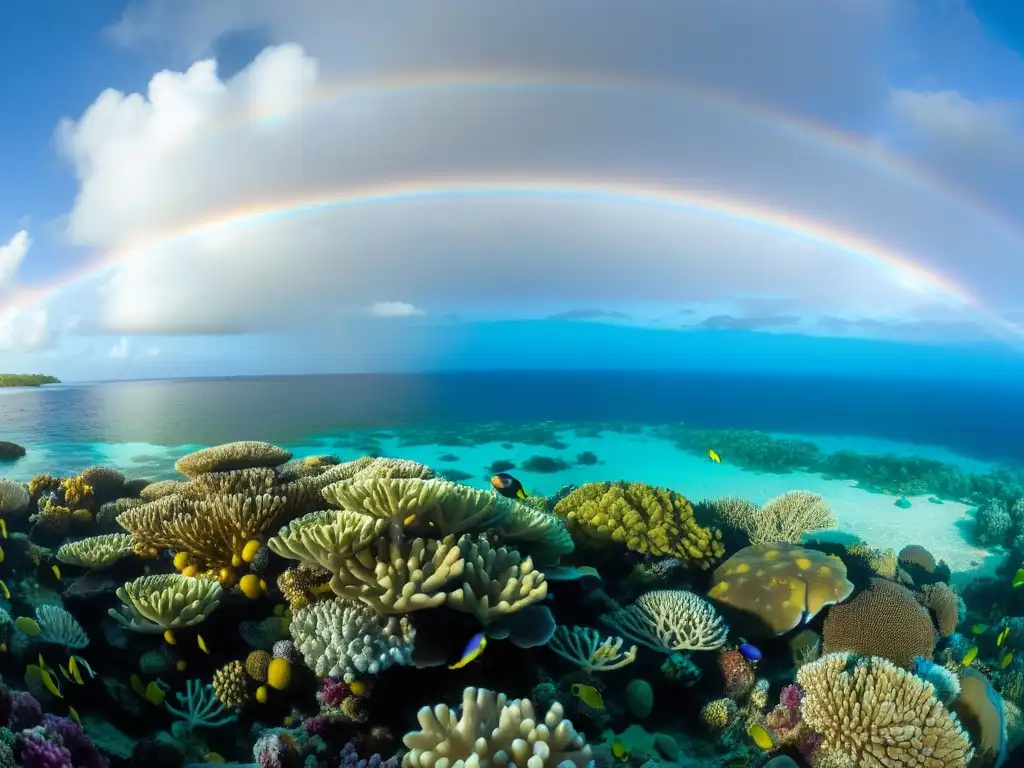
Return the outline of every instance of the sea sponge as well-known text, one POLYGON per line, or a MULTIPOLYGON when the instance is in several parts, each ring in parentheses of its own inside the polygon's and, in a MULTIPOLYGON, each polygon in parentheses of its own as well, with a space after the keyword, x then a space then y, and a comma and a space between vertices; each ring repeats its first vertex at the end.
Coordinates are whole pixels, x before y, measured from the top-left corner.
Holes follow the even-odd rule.
POLYGON ((494 549, 483 537, 476 539, 465 535, 459 542, 463 563, 461 586, 448 593, 447 605, 457 610, 471 614, 485 626, 497 619, 543 600, 548 592, 544 574, 535 569, 531 558, 522 556, 514 550, 502 547, 494 549))
POLYGON ((273 657, 265 650, 254 650, 249 653, 245 661, 245 669, 248 676, 257 682, 262 683, 267 682, 267 675, 270 662, 273 657))
POLYGON ((219 605, 223 592, 221 585, 216 581, 177 574, 163 574, 140 577, 117 589, 116 594, 125 606, 122 610, 109 609, 108 614, 124 627, 136 632, 155 634, 170 629, 193 626, 205 620, 219 605))
POLYGON ((415 631, 406 617, 379 615, 368 606, 337 598, 295 610, 290 629, 296 648, 308 666, 318 675, 342 678, 349 683, 364 675, 375 675, 394 665, 411 665, 415 631))
POLYGON ((713 650, 721 647, 725 642, 728 632, 728 628, 713 606, 702 598, 684 590, 655 590, 640 596, 632 605, 601 617, 601 621, 633 641, 662 652, 689 650, 713 650))
POLYGON ((869 587, 847 602, 832 608, 827 614, 822 631, 824 653, 849 652, 884 658, 906 669, 912 668, 916 657, 932 658, 937 637, 929 612, 917 600, 913 592, 898 584, 882 579, 871 579, 869 587))
POLYGON ((28 483, 28 490, 33 501, 36 501, 43 496, 52 492, 59 491, 61 479, 47 474, 38 474, 28 483))
POLYGON ((145 486, 140 490, 139 495, 142 500, 146 502, 150 502, 176 494, 182 488, 186 485, 185 481, 177 480, 165 480, 152 483, 145 486))
POLYGON ((280 556, 311 565, 315 565, 333 572, 341 568, 345 561, 377 541, 387 530, 389 522, 359 512, 343 510, 326 510, 308 514, 288 524, 267 542, 269 549, 280 556))
POLYGON ((123 558, 132 555, 134 551, 134 538, 129 534, 109 534, 86 538, 63 545, 57 552, 57 559, 64 563, 70 564, 94 570, 101 570, 109 567, 123 558))
POLYGON ((458 714, 445 704, 422 708, 416 714, 421 730, 408 733, 402 739, 409 751, 402 758, 402 768, 471 768, 482 765, 505 765, 523 768, 587 768, 594 757, 583 735, 576 732, 571 722, 565 718, 562 705, 555 701, 545 714, 538 713, 529 699, 510 700, 503 694, 470 687, 464 690, 462 704, 458 714))
POLYGON ((881 658, 858 658, 848 653, 834 653, 799 668, 796 680, 804 692, 800 711, 805 725, 822 736, 815 765, 829 758, 827 765, 902 766, 909 768, 966 768, 973 755, 970 740, 956 718, 935 698, 931 684, 881 658))
POLYGON ((734 722, 739 712, 736 702, 728 698, 720 698, 707 703, 701 708, 700 715, 702 722, 710 729, 714 731, 720 731, 725 729, 734 722))
POLYGON ((574 551, 574 542, 564 520, 558 516, 522 503, 512 501, 509 506, 509 514, 498 527, 496 532, 500 542, 523 546, 529 551, 535 551, 540 556, 547 556, 555 560, 574 551))
POLYGON ((738 650, 729 650, 719 653, 717 661, 725 683, 725 694, 727 698, 738 700, 750 692, 754 685, 756 677, 754 668, 738 650))
POLYGON ((62 479, 61 486, 66 506, 71 510, 82 509, 88 509, 93 502, 94 498, 93 488, 80 476, 62 479))
POLYGON ((317 565, 307 564, 302 564, 297 567, 288 569, 281 573, 277 580, 277 585, 293 611, 299 608, 304 607, 311 601, 318 589, 328 585, 333 574, 317 565))
POLYGON ((704 569, 712 567, 724 553, 720 530, 698 526, 691 503, 681 494, 641 483, 601 482, 582 485, 560 500, 553 508, 556 514, 568 520, 572 531, 599 542, 610 540, 622 542, 631 550, 654 556, 675 556, 693 567, 704 569))
POLYGON ((28 509, 31 503, 30 491, 22 484, 9 479, 0 477, 0 516, 16 516, 24 514, 28 509))
POLYGON ((754 636, 778 636, 811 619, 827 606, 843 602, 852 592, 855 586, 847 577, 846 566, 841 560, 818 551, 783 542, 748 546, 735 554, 717 568, 713 575, 714 583, 707 596, 736 611, 749 623, 748 633, 754 636))
POLYGON ((127 479, 124 474, 115 469, 101 466, 91 466, 79 472, 79 478, 92 487, 94 493, 97 500, 102 503, 115 499, 123 492, 127 479))
POLYGON ((275 467, 285 463, 292 457, 291 452, 268 443, 256 441, 240 441, 210 447, 187 455, 179 459, 175 464, 176 471, 191 478, 208 473, 264 467, 275 467))
POLYGON ((214 672, 212 682, 213 691, 217 700, 227 708, 232 709, 241 709, 250 699, 249 685, 244 666, 241 661, 235 660, 214 672))
POLYGON ((919 568, 927 574, 934 574, 938 565, 933 555, 925 548, 919 545, 906 545, 898 554, 898 560, 900 565, 905 567, 910 566, 919 568))
POLYGON ((933 614, 937 628, 941 637, 948 637, 955 632, 959 619, 958 613, 959 607, 957 594, 950 586, 941 582, 925 585, 918 594, 918 600, 933 614))
POLYGON ((39 628, 38 641, 62 646, 66 649, 81 649, 87 647, 89 643, 89 638, 79 623, 72 614, 60 606, 56 605, 41 605, 36 608, 36 624, 39 628))
POLYGON ((322 489, 322 496, 334 507, 363 513, 389 522, 399 529, 411 517, 425 525, 431 524, 441 536, 461 533, 475 529, 482 529, 498 524, 508 515, 512 502, 498 495, 441 479, 422 479, 402 477, 367 477, 361 473, 353 479, 330 484, 322 489))

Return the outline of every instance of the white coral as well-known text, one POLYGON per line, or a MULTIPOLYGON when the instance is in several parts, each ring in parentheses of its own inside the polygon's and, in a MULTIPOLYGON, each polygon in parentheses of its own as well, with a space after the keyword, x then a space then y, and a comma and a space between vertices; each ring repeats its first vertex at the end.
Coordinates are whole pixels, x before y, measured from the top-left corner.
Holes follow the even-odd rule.
POLYGON ((406 617, 395 615, 379 615, 366 604, 338 599, 316 603, 295 611, 290 624, 290 630, 296 646, 306 663, 317 675, 339 677, 350 683, 362 675, 375 675, 394 665, 411 665, 415 631, 406 617))
POLYGON ((724 645, 729 629, 711 603, 693 593, 683 590, 655 590, 640 596, 631 606, 602 617, 603 622, 633 641, 662 652, 690 650, 714 650, 724 645))
POLYGON ((26 487, 22 484, 6 478, 0 478, 0 515, 9 515, 13 516, 23 514, 28 508, 30 504, 30 494, 26 487))

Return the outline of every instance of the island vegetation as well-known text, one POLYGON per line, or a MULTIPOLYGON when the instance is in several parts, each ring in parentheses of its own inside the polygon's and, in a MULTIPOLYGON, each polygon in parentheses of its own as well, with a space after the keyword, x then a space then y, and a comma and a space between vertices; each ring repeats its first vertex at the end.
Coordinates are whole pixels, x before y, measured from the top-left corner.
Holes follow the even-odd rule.
POLYGON ((51 384, 60 383, 59 379, 53 376, 38 374, 0 374, 0 387, 39 386, 46 384, 51 384))

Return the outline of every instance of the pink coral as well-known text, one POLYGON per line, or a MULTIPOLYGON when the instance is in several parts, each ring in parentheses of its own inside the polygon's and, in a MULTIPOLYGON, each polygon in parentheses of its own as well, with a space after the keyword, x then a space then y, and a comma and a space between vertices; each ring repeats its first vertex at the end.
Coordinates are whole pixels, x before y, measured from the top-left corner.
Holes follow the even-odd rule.
POLYGON ((791 744, 801 735, 801 719, 800 706, 803 696, 802 690, 796 685, 789 685, 784 687, 780 693, 779 702, 765 717, 765 725, 772 733, 779 744, 791 744))
POLYGON ((718 663, 723 675, 725 683, 725 696, 735 700, 741 698, 751 690, 755 682, 755 672, 753 667, 738 650, 730 650, 721 652, 718 657, 718 663))
POLYGON ((322 705, 334 708, 339 707, 343 701, 351 695, 350 687, 341 680, 330 677, 324 677, 321 683, 321 689, 317 697, 322 705))

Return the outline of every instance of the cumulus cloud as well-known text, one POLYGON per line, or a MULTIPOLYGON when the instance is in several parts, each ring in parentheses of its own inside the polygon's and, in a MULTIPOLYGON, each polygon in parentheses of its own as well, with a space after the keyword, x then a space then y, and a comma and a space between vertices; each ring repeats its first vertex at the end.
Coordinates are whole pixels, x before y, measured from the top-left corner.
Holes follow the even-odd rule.
POLYGON ((129 339, 123 335, 114 346, 109 351, 108 356, 112 358, 117 358, 121 359, 129 357, 131 350, 131 345, 129 339))
POLYGON ((894 311, 910 318, 918 307, 947 299, 916 268, 882 267, 872 253, 904 253, 963 284, 996 313, 1016 298, 1022 241, 936 187, 893 171, 885 158, 843 148, 771 111, 800 112, 820 120, 888 107, 907 131, 922 137, 930 124, 912 98, 892 96, 875 63, 895 4, 886 0, 841 0, 819 10, 799 0, 784 0, 760 12, 739 1, 669 5, 594 0, 487 7, 449 0, 421 7, 307 2, 153 0, 134 4, 111 34, 127 46, 173 45, 184 65, 155 74, 144 93, 102 92, 82 116, 62 122, 57 139, 80 184, 66 232, 73 243, 113 254, 116 265, 82 304, 101 308, 98 323, 81 325, 119 334, 211 334, 271 330, 367 312, 367 296, 403 297, 369 307, 370 315, 407 315, 418 307, 469 318, 529 316, 531 305, 561 316, 581 306, 619 307, 729 303, 738 296, 769 296, 722 322, 759 322, 777 315, 856 317, 894 311), (210 56, 225 34, 256 29, 275 43, 229 78, 210 56), (380 85, 415 78, 433 87, 337 87, 369 80, 380 85))
POLYGON ((0 309, 0 351, 23 352, 41 349, 51 344, 53 340, 48 314, 45 309, 37 307, 28 307, 24 308, 0 309))
POLYGON ((410 317, 424 314, 423 310, 410 303, 398 301, 384 301, 374 303, 368 308, 368 312, 373 316, 383 318, 410 317))
POLYGON ((18 271, 31 246, 31 240, 27 231, 21 230, 14 235, 6 244, 0 246, 0 292, 8 285, 18 271))

